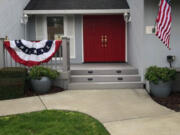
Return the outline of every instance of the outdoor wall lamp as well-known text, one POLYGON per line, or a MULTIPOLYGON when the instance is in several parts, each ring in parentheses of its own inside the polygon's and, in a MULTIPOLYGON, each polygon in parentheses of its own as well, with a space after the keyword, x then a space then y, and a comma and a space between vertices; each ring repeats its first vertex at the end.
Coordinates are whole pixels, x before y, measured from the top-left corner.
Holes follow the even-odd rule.
POLYGON ((167 55, 167 60, 170 65, 170 68, 172 68, 172 64, 175 60, 175 56, 173 56, 169 55, 168 57, 167 55))
POLYGON ((124 19, 126 23, 131 22, 131 18, 130 13, 126 12, 124 14, 124 19))
POLYGON ((27 27, 28 19, 29 19, 27 14, 24 14, 21 20, 21 24, 24 24, 24 39, 27 39, 27 27))
POLYGON ((28 15, 26 14, 24 14, 21 20, 22 25, 23 24, 27 24, 28 22, 28 15))

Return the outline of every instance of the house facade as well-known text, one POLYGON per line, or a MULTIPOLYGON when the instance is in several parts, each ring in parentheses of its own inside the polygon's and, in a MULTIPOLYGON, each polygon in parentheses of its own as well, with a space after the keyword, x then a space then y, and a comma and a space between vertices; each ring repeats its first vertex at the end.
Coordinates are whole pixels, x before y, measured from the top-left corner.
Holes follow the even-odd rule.
POLYGON ((0 20, 4 20, 0 22, 0 38, 8 35, 9 39, 23 39, 32 40, 55 39, 60 36, 66 36, 70 38, 70 51, 71 63, 110 63, 114 62, 123 63, 127 63, 139 69, 139 71, 143 82, 144 80, 144 75, 146 68, 153 65, 162 66, 170 66, 165 58, 169 55, 176 55, 176 60, 174 63, 174 67, 179 67, 180 51, 179 43, 180 27, 178 26, 180 23, 180 18, 178 18, 178 13, 180 13, 180 3, 178 0, 174 0, 172 4, 172 15, 173 19, 171 39, 171 50, 167 49, 160 40, 156 37, 152 31, 158 11, 158 0, 110 0, 100 0, 94 1, 86 0, 56 0, 52 1, 48 0, 1 0, 0 5, 0 20), (22 24, 22 19, 24 15, 28 15, 28 21, 27 25, 22 24))

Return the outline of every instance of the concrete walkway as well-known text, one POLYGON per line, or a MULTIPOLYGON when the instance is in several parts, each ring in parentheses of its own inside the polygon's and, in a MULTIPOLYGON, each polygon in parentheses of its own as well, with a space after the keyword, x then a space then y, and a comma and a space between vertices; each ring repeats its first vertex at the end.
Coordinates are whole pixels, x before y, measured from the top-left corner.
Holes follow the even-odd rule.
POLYGON ((135 90, 90 90, 82 91, 84 90, 72 91, 67 91, 60 93, 49 95, 14 100, 0 101, 0 115, 2 116, 12 114, 16 114, 20 113, 36 111, 48 109, 56 109, 71 110, 83 112, 88 114, 94 117, 102 122, 112 135, 179 135, 180 131, 180 113, 177 113, 155 103, 143 89, 139 89, 135 90))

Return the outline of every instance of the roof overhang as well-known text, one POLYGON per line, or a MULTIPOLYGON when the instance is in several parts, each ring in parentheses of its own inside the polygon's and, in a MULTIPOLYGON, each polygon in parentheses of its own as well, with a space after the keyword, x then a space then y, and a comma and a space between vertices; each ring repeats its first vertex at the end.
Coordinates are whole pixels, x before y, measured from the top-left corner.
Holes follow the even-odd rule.
POLYGON ((65 15, 72 14, 118 14, 129 13, 130 11, 130 9, 99 9, 83 10, 85 9, 81 10, 77 9, 79 10, 24 10, 24 14, 33 15, 47 15, 54 14, 52 15, 61 14, 65 15))

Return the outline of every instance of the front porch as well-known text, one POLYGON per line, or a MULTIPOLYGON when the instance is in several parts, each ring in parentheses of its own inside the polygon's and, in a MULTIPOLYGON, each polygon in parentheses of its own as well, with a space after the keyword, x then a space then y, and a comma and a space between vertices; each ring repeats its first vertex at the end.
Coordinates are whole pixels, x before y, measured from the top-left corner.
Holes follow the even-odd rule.
MULTIPOLYGON (((58 52, 60 57, 57 55, 49 62, 46 64, 42 64, 42 66, 48 67, 59 71, 60 73, 60 77, 55 81, 55 85, 59 86, 65 89, 110 89, 139 88, 143 88, 143 83, 141 82, 141 78, 138 72, 138 69, 135 68, 126 63, 96 63, 74 64, 70 63, 70 55, 69 38, 64 37, 63 40, 62 45, 59 51, 58 52)), ((0 48, 1 52, 0 53, 1 56, 0 67, 26 67, 23 65, 21 65, 15 62, 10 56, 6 50, 3 46, 3 43, 4 39, 1 39, 0 48)))

